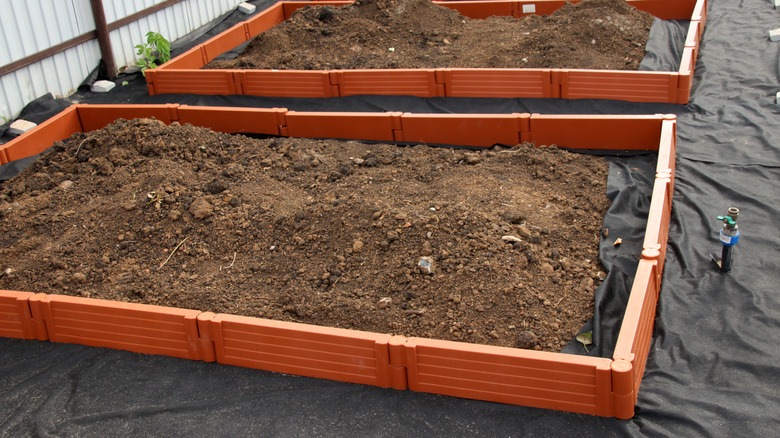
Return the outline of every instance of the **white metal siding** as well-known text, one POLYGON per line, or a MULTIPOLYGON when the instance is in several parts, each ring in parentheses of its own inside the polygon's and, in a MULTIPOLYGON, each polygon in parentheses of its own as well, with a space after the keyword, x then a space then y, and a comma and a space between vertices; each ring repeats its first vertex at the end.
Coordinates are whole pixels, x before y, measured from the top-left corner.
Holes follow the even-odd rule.
MULTIPOLYGON (((95 29, 89 0, 0 0, 0 15, 2 22, 0 29, 0 66, 16 61, 95 29)), ((73 92, 97 65, 101 57, 97 40, 91 40, 48 58, 0 77, 0 117, 8 119, 14 118, 28 102, 49 92, 59 97, 66 96, 73 92)), ((145 34, 150 31, 160 32, 168 41, 173 41, 202 26, 222 14, 236 7, 240 0, 185 0, 111 32, 110 37, 117 68, 135 64, 137 57, 134 46, 145 42, 145 34)), ((103 0, 107 23, 111 23, 159 3, 164 0, 103 0)))

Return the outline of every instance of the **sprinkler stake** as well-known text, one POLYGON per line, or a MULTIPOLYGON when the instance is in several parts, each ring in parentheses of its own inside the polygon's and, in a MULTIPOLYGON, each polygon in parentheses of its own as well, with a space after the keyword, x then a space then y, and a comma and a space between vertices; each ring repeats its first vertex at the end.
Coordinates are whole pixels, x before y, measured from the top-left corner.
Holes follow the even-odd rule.
POLYGON ((732 207, 728 209, 728 216, 718 216, 717 219, 723 222, 723 227, 720 232, 719 239, 723 245, 722 250, 721 259, 716 261, 722 272, 728 272, 731 270, 733 262, 732 253, 733 246, 737 244, 740 234, 737 223, 736 224, 739 213, 739 208, 732 207))

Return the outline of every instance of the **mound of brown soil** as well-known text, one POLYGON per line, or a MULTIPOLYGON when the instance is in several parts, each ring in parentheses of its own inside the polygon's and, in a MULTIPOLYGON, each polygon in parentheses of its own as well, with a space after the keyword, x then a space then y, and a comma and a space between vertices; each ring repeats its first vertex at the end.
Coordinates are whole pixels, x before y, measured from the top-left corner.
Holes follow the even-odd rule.
POLYGON ((261 140, 147 119, 117 122, 99 131, 75 134, 17 177, 0 185, 0 269, 0 288, 147 303, 387 333, 558 351, 592 315, 593 292, 604 275, 598 261, 599 232, 608 203, 605 194, 607 163, 601 158, 570 153, 556 148, 524 146, 477 151, 336 141, 278 138, 261 140))
POLYGON ((287 20, 253 39, 235 60, 211 62, 206 68, 273 69, 304 69, 445 68, 574 68, 636 70, 645 54, 645 46, 654 17, 629 5, 623 0, 586 0, 576 4, 569 3, 549 16, 528 16, 521 19, 494 16, 487 19, 470 19, 449 8, 436 5, 428 0, 358 0, 354 4, 342 7, 324 6, 308 6, 297 11, 287 20))

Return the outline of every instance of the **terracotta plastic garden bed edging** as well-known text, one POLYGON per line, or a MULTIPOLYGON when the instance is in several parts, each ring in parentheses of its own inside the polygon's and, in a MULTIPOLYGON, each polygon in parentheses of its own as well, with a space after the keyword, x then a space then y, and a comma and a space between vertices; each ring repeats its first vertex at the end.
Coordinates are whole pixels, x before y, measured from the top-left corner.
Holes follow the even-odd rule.
MULTIPOLYGON (((172 93, 219 95, 242 94, 260 96, 321 98, 364 94, 383 95, 410 95, 424 97, 566 98, 571 99, 594 98, 646 102, 688 103, 699 44, 706 19, 706 0, 627 0, 632 5, 661 19, 691 19, 678 72, 666 72, 569 69, 485 69, 463 68, 346 70, 200 70, 223 52, 230 50, 289 18, 296 9, 313 4, 347 5, 350 1, 327 1, 279 2, 252 18, 193 48, 158 68, 145 71, 149 95, 172 93)), ((532 10, 537 14, 549 14, 566 3, 559 0, 514 0, 510 1, 437 1, 439 5, 455 9, 470 18, 485 18, 493 15, 526 16, 532 10)))
POLYGON ((0 336, 81 344, 207 361, 299 375, 468 398, 622 418, 631 418, 649 350, 665 252, 670 213, 676 139, 676 118, 672 115, 636 116, 547 116, 535 114, 459 115, 383 113, 302 113, 278 109, 245 109, 166 105, 75 105, 0 148, 0 163, 31 156, 76 132, 99 129, 118 118, 154 117, 167 123, 177 122, 205 126, 217 131, 285 135, 449 143, 484 146, 534 140, 573 148, 658 150, 658 163, 642 254, 612 359, 388 335, 182 309, 28 292, 0 291, 0 336), (472 132, 470 138, 453 137, 452 132, 472 132))

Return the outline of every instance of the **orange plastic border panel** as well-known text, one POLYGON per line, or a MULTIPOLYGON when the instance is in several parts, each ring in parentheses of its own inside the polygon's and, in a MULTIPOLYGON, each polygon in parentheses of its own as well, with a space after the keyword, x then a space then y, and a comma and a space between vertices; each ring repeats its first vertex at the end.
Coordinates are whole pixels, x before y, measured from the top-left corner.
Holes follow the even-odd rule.
POLYGON ((693 48, 694 62, 698 55, 698 50, 700 43, 701 34, 700 29, 702 26, 701 22, 697 20, 694 20, 690 22, 688 31, 685 40, 684 47, 689 47, 693 48))
POLYGON ((707 0, 697 0, 692 13, 691 18, 692 21, 700 21, 699 32, 699 37, 700 39, 704 30, 704 25, 706 21, 707 17, 707 0))
MULTIPOLYGON (((480 3, 505 3, 513 5, 512 11, 516 17, 531 15, 523 12, 523 5, 534 6, 536 15, 547 15, 559 9, 566 3, 579 3, 581 0, 526 0, 506 1, 474 0, 470 1, 450 0, 439 0, 434 3, 456 9, 464 15, 474 18, 486 18, 491 15, 510 15, 503 13, 508 6, 493 6, 483 9, 476 7, 480 3)), ((673 19, 687 19, 691 17, 696 0, 627 0, 628 3, 637 8, 664 20, 673 19)))
POLYGON ((401 128, 401 112, 381 113, 347 113, 331 112, 325 113, 288 111, 286 115, 286 126, 281 129, 283 135, 294 137, 331 138, 385 141, 395 141, 395 132, 401 128))
POLYGON ((624 318, 622 322, 613 356, 616 361, 622 360, 631 364, 630 377, 630 391, 620 391, 626 395, 630 394, 629 402, 633 411, 649 353, 660 285, 657 260, 643 258, 638 265, 636 276, 630 294, 624 318))
POLYGON ((645 116, 606 116, 600 115, 586 116, 546 115, 532 114, 530 122, 530 141, 534 141, 538 145, 556 145, 560 147, 579 149, 622 150, 655 150, 659 149, 660 134, 663 116, 659 115, 645 116))
POLYGON ((155 94, 182 94, 221 95, 241 94, 241 90, 234 84, 233 70, 180 70, 168 69, 166 70, 147 70, 146 78, 149 89, 154 89, 155 94))
POLYGON ((178 121, 182 124, 189 123, 196 126, 206 127, 215 131, 231 133, 247 133, 271 135, 280 135, 279 127, 283 122, 287 110, 278 108, 223 108, 200 106, 189 106, 183 105, 178 108, 178 121))
POLYGON ((441 78, 438 82, 445 83, 446 97, 486 97, 509 98, 523 97, 536 98, 555 98, 560 97, 560 88, 552 84, 550 69, 438 69, 437 76, 441 78))
POLYGON ((221 54, 234 48, 246 42, 249 38, 246 32, 245 23, 241 23, 237 24, 225 31, 203 43, 203 48, 206 60, 210 61, 217 57, 221 54))
POLYGON ((339 95, 343 96, 367 94, 398 95, 411 95, 423 97, 429 97, 444 96, 444 85, 436 83, 436 71, 432 69, 397 69, 393 70, 377 69, 375 70, 339 70, 330 72, 331 84, 338 84, 339 95))
MULTIPOLYGON (((559 70, 559 75, 561 87, 560 97, 571 99, 593 98, 626 100, 636 102, 673 102, 677 97, 678 73, 672 72, 651 72, 596 70, 559 70)), ((556 70, 553 70, 553 76, 556 77, 556 70)))
POLYGON ((462 114, 416 114, 406 113, 401 118, 402 131, 398 133, 396 141, 436 144, 467 145, 485 147, 493 146, 494 144, 515 145, 522 141, 522 134, 528 133, 530 114, 495 114, 491 115, 479 114, 470 115, 462 114), (489 136, 484 135, 489 132, 489 136))
POLYGON ((247 317, 204 313, 199 319, 201 331, 214 345, 217 362, 225 364, 326 379, 385 387, 393 386, 388 344, 391 336, 380 334, 247 317))
POLYGON ((35 127, 24 134, 0 146, 0 165, 16 160, 36 155, 51 147, 54 142, 68 138, 74 133, 83 131, 79 115, 76 110, 77 105, 73 105, 48 120, 42 124, 35 127))
POLYGON ((280 3, 276 3, 249 20, 245 21, 246 30, 248 38, 249 39, 261 33, 282 22, 290 16, 285 16, 284 5, 280 3))
POLYGON ((649 211, 645 237, 643 243, 643 248, 655 250, 659 252, 659 256, 658 261, 660 270, 662 270, 666 252, 670 215, 671 217, 672 199, 670 176, 669 172, 657 174, 654 184, 652 197, 649 211))
POLYGON ((178 120, 178 104, 152 105, 78 105, 75 107, 78 113, 83 131, 86 132, 101 129, 111 123, 118 119, 150 118, 154 118, 168 124, 178 120))
MULTIPOLYGON (((516 16, 519 2, 513 1, 503 1, 499 2, 493 1, 488 2, 484 1, 433 1, 437 4, 457 11, 464 16, 475 19, 482 19, 494 16, 516 16)), ((553 6, 554 10, 561 7, 564 1, 558 1, 555 3, 561 3, 561 5, 553 6)))
POLYGON ((682 54, 680 72, 679 71, 678 94, 677 103, 687 103, 689 100, 693 83, 693 75, 695 66, 694 49, 693 47, 685 47, 682 54))
POLYGON ((322 98, 339 96, 337 86, 331 84, 329 72, 323 71, 273 70, 233 70, 240 78, 243 94, 258 96, 287 97, 299 97, 322 98))
POLYGON ((192 310, 56 295, 36 294, 29 298, 33 319, 44 321, 50 341, 126 350, 139 353, 163 355, 188 359, 200 360, 203 356, 199 339, 196 318, 201 312, 192 310))
POLYGON ((205 56, 202 45, 198 45, 173 59, 154 69, 147 70, 146 73, 157 73, 166 69, 198 69, 202 67, 206 64, 204 57, 205 56))
MULTIPOLYGON (((35 339, 38 337, 35 325, 33 321, 28 301, 33 294, 29 292, 20 292, 0 290, 0 336, 5 337, 25 339, 35 339)), ((41 340, 47 339, 44 332, 41 340)))
POLYGON ((524 405, 583 413, 607 415, 611 404, 609 385, 611 360, 607 359, 488 346, 418 338, 410 338, 404 348, 410 390, 504 403, 524 405))
POLYGON ((683 19, 690 19, 694 11, 697 0, 628 0, 629 4, 639 9, 649 13, 662 20, 683 19))
POLYGON ((665 115, 662 122, 660 144, 659 142, 658 159, 656 170, 656 174, 667 172, 670 174, 671 182, 673 184, 673 177, 676 166, 675 158, 676 154, 676 128, 677 124, 675 115, 665 115))

